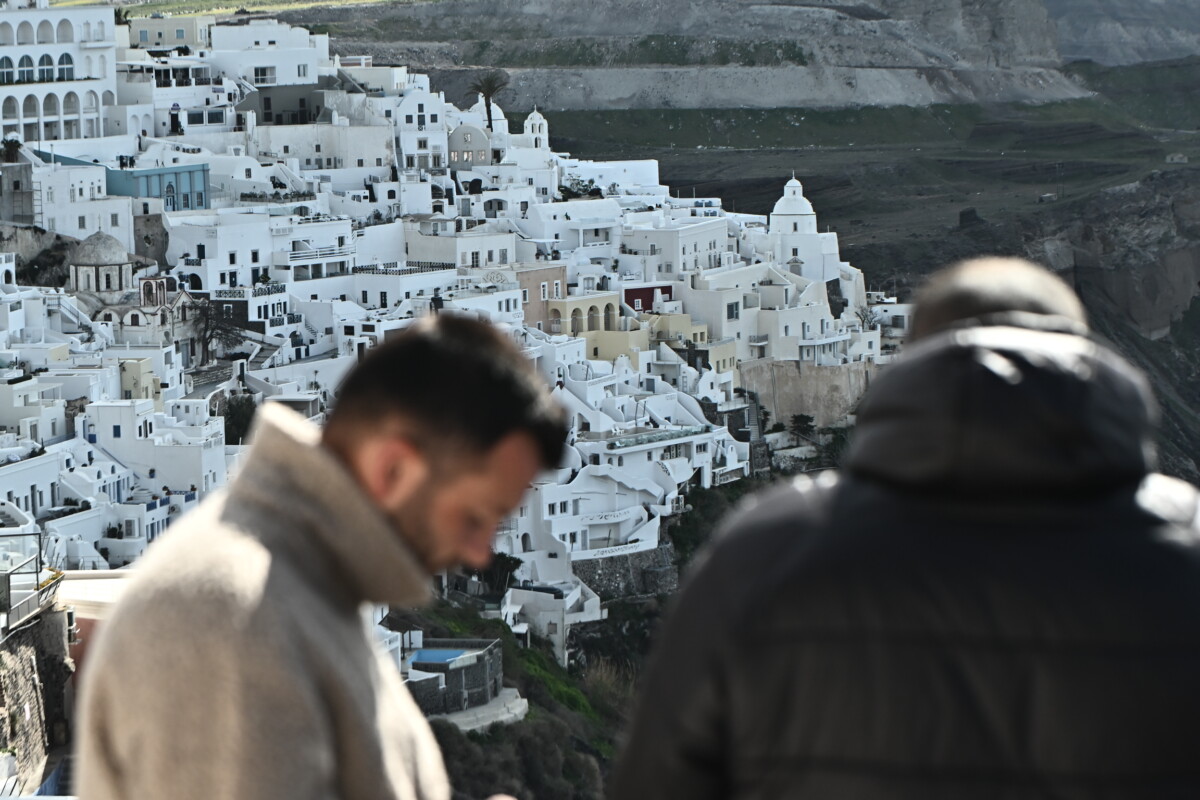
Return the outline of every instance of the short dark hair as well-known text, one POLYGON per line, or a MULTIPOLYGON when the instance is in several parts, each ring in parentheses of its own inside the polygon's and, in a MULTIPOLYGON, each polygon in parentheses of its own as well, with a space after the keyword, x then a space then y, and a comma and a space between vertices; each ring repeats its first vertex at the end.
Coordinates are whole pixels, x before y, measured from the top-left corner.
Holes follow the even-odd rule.
POLYGON ((337 440, 351 436, 350 429, 376 425, 390 415, 401 419, 410 425, 415 443, 433 456, 458 448, 483 454, 512 432, 526 432, 534 439, 544 468, 558 465, 567 431, 564 409, 550 396, 549 388, 510 338, 493 325, 460 314, 442 313, 425 318, 371 350, 341 384, 326 427, 327 437, 337 440))
POLYGON ((916 295, 910 340, 918 340, 951 327, 1004 324, 1024 324, 1078 333, 1087 333, 1086 313, 1077 295, 1063 280, 1044 268, 1024 259, 998 256, 987 256, 960 262, 933 274, 916 295))

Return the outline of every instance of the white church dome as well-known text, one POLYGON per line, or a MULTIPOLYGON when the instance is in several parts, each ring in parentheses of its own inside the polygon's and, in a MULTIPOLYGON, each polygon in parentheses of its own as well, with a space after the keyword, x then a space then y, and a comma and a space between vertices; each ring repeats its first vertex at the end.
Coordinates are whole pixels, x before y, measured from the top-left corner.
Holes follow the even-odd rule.
POLYGON ((785 184, 783 195, 774 206, 773 215, 815 215, 812 204, 804 197, 802 183, 794 177, 785 184))
POLYGON ((89 236, 77 246, 71 263, 78 266, 109 266, 122 265, 132 262, 122 243, 111 235, 99 231, 89 236))

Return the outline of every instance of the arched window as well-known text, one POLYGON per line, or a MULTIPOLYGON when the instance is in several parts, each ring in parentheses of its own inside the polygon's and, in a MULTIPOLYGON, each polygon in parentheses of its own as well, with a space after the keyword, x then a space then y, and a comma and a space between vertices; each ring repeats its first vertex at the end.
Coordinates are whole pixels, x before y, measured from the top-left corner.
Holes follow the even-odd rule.
POLYGON ((140 326, 141 322, 140 315, 136 313, 130 314, 130 326, 140 326))
POLYGON ((69 43, 74 41, 73 26, 69 20, 63 19, 57 24, 57 33, 56 38, 58 43, 69 43))
POLYGON ((47 20, 42 20, 39 24, 37 30, 37 43, 41 44, 54 43, 54 26, 47 20))
POLYGON ((54 79, 54 60, 52 56, 45 54, 40 57, 38 64, 38 82, 52 82, 54 79))
POLYGON ((0 57, 0 85, 8 85, 14 83, 14 66, 11 57, 0 57))
POLYGON ((23 103, 22 114, 26 121, 35 120, 39 117, 40 103, 35 95, 27 95, 23 103))
POLYGON ((18 65, 18 82, 24 83, 29 82, 33 82, 35 73, 33 59, 29 56, 22 56, 18 65))
POLYGON ((75 92, 68 92, 65 96, 63 102, 63 114, 78 114, 79 110, 79 102, 78 97, 75 92))
POLYGON ((18 26, 17 33, 17 44, 34 44, 34 30, 31 24, 27 20, 18 26))
POLYGON ((43 115, 46 117, 55 117, 59 116, 60 111, 58 99, 57 95, 51 93, 46 95, 43 101, 43 115))
POLYGON ((74 80, 74 69, 73 60, 70 55, 63 53, 58 60, 58 81, 65 81, 74 80))
POLYGON ((11 45, 15 43, 14 33, 12 25, 8 22, 0 23, 0 45, 11 45))

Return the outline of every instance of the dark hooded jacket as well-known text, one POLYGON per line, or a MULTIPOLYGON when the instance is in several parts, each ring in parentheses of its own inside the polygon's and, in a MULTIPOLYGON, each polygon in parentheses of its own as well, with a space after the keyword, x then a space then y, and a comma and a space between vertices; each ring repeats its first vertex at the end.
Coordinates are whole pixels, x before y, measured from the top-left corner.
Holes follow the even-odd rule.
POLYGON ((1200 798, 1200 554, 1196 542, 1197 493, 1187 484, 1152 473, 1154 404, 1144 378, 1110 350, 1082 336, 1010 327, 976 327, 947 332, 912 347, 877 379, 861 405, 855 437, 843 472, 797 479, 740 511, 689 579, 661 635, 626 750, 610 783, 613 800, 712 799, 928 800, 1058 798, 1200 798))

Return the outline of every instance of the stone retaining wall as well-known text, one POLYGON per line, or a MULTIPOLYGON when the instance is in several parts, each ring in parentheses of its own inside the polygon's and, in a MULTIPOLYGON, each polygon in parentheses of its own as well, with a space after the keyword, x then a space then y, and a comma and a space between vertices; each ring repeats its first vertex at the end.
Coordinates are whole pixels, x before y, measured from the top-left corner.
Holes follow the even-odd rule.
POLYGON ((572 563, 572 571, 603 600, 651 594, 671 594, 677 590, 679 578, 674 549, 668 540, 656 549, 632 554, 572 563))

